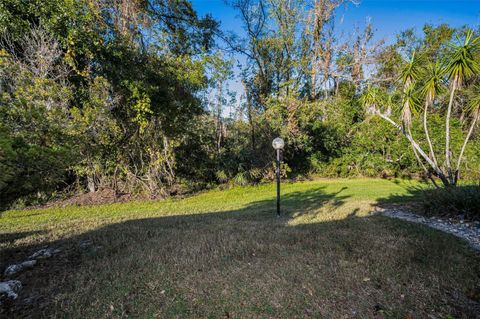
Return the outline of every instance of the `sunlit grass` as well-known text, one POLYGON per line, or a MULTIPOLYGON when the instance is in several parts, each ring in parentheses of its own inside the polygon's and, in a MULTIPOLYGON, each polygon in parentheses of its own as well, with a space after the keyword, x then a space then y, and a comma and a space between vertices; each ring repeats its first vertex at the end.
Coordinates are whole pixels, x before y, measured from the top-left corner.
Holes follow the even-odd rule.
MULTIPOLYGON (((122 220, 131 218, 209 213, 227 211, 244 208, 254 202, 271 201, 272 214, 275 209, 274 201, 276 195, 275 184, 263 184, 258 186, 238 187, 227 190, 218 190, 207 191, 197 195, 182 199, 171 199, 160 201, 152 201, 121 203, 91 206, 71 206, 63 208, 53 208, 2 212, 0 219, 0 231, 15 230, 27 230, 34 229, 39 226, 58 226, 58 224, 73 224, 93 220, 97 223, 101 220, 111 221, 117 219, 122 220)), ((381 199, 385 199, 391 196, 410 196, 408 190, 413 187, 418 187, 422 185, 415 181, 367 179, 338 179, 334 180, 327 179, 294 183, 282 183, 282 196, 313 189, 319 189, 326 194, 335 194, 350 201, 362 201, 373 203, 381 199)), ((287 210, 295 210, 297 206, 301 207, 303 203, 289 203, 287 210)))

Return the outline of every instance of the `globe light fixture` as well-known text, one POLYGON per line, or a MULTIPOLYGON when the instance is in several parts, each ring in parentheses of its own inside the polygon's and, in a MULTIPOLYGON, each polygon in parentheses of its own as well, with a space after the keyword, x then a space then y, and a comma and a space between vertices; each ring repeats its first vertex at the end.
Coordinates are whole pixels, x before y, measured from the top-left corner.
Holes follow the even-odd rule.
POLYGON ((273 148, 278 151, 279 150, 283 150, 285 143, 283 139, 279 137, 278 137, 274 139, 272 143, 273 148))
POLYGON ((280 152, 284 149, 285 143, 283 139, 279 137, 277 137, 272 141, 272 145, 273 147, 276 151, 277 163, 276 167, 277 187, 277 217, 281 216, 280 215, 280 152))

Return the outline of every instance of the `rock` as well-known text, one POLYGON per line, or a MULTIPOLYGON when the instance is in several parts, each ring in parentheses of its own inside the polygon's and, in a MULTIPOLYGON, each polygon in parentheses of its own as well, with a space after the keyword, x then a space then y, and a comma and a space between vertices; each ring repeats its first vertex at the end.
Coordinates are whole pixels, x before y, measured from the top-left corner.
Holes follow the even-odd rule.
POLYGON ((17 299, 19 291, 22 289, 22 285, 20 281, 16 280, 8 280, 10 281, 0 282, 0 296, 9 299, 13 300, 17 299))
POLYGON ((29 259, 44 259, 49 258, 56 254, 60 253, 61 251, 60 249, 46 248, 45 249, 41 249, 36 252, 29 257, 29 259))
POLYGON ((17 273, 25 269, 31 268, 38 262, 35 260, 28 260, 18 264, 16 264, 8 266, 5 271, 4 274, 6 276, 12 275, 17 273))
POLYGON ((389 210, 387 209, 382 211, 382 214, 388 217, 402 219, 408 221, 422 224, 452 234, 465 240, 475 249, 480 251, 480 221, 474 221, 470 223, 465 221, 462 215, 460 221, 454 223, 451 218, 444 218, 434 217, 426 218, 407 211, 395 210, 389 210))
POLYGON ((88 240, 85 240, 81 242, 80 242, 79 246, 81 247, 79 248, 86 249, 93 245, 93 242, 92 241, 87 239, 88 240))

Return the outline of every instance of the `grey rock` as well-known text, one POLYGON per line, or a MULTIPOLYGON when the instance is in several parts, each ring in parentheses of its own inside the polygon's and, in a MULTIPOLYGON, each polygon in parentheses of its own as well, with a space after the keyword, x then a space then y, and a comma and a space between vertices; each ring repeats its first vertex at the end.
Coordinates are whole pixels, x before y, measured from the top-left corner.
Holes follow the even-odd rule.
POLYGON ((437 218, 439 217, 426 218, 407 211, 382 209, 381 213, 387 217, 396 218, 412 222, 417 223, 449 233, 466 240, 469 245, 473 248, 480 251, 480 222, 476 221, 471 223, 466 223, 463 219, 458 222, 453 221, 451 218, 447 219, 437 218))
POLYGON ((79 248, 86 249, 93 245, 93 242, 90 240, 85 240, 81 242, 80 243, 79 245, 81 247, 79 248))
POLYGON ((24 270, 25 269, 31 268, 38 262, 35 260, 28 260, 18 264, 16 264, 8 266, 5 271, 4 274, 6 276, 12 275, 24 270))
POLYGON ((9 299, 15 300, 18 296, 18 294, 22 288, 22 285, 20 281, 16 280, 8 280, 10 281, 0 282, 0 296, 3 296, 9 299))
POLYGON ((45 249, 41 249, 37 251, 28 258, 31 259, 44 259, 49 258, 61 252, 61 250, 60 249, 46 248, 45 249))

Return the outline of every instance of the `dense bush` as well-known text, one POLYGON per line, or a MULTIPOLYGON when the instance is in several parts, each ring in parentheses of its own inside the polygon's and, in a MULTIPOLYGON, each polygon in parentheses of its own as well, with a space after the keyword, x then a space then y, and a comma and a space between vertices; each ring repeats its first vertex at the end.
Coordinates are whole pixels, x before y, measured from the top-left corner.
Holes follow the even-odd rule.
POLYGON ((480 184, 478 185, 467 185, 449 188, 444 188, 432 189, 423 191, 422 198, 423 207, 427 215, 455 217, 459 216, 469 220, 480 220, 480 184))

